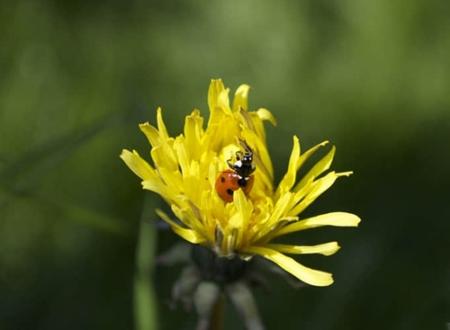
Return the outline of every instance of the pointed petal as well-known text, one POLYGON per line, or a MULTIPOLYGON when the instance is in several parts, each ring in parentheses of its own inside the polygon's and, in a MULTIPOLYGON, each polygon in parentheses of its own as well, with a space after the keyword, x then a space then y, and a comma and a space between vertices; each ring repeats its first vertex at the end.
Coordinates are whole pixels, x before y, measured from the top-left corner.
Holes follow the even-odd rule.
POLYGON ((249 253, 256 254, 260 255, 269 260, 273 262, 283 269, 291 274, 300 280, 311 285, 318 286, 330 286, 333 282, 332 274, 325 272, 309 268, 302 265, 292 258, 272 249, 264 247, 254 246, 246 249, 244 252, 249 253))
POLYGON ((158 146, 162 143, 159 132, 156 128, 146 121, 145 123, 139 124, 139 126, 140 130, 144 133, 152 147, 154 147, 158 146))
MULTIPOLYGON (((289 215, 294 216, 299 214, 303 211, 317 199, 321 194, 327 190, 333 185, 337 178, 344 176, 348 176, 352 174, 352 172, 343 172, 337 173, 333 171, 329 173, 323 177, 311 183, 309 190, 308 188, 305 197, 294 207, 293 207, 289 213, 289 215)), ((296 194, 294 198, 298 198, 304 195, 303 189, 296 194)))
POLYGON ((241 188, 234 192, 233 197, 233 203, 235 207, 235 213, 231 217, 228 222, 227 228, 234 229, 238 230, 237 231, 235 244, 232 248, 240 246, 243 238, 243 233, 247 232, 249 222, 251 216, 253 212, 253 206, 251 202, 245 195, 241 188))
POLYGON ((346 227, 357 227, 361 219, 357 216, 353 214, 345 212, 332 212, 330 213, 324 214, 295 222, 287 225, 274 234, 272 238, 282 235, 307 229, 325 226, 346 227))
POLYGON ((199 110, 194 110, 190 115, 186 116, 184 127, 184 138, 186 147, 189 151, 188 155, 190 156, 190 160, 194 159, 199 160, 202 150, 203 125, 203 119, 200 114, 199 110))
POLYGON ((241 109, 248 111, 248 94, 250 87, 250 86, 249 86, 245 84, 239 86, 235 93, 233 104, 233 111, 238 111, 241 109))
POLYGON ((130 152, 129 150, 123 149, 120 157, 133 172, 143 180, 147 180, 154 179, 156 176, 155 170, 143 159, 140 156, 137 151, 130 152))
MULTIPOLYGON (((278 186, 276 196, 278 196, 289 190, 291 190, 296 180, 297 173, 301 167, 309 157, 315 153, 319 148, 327 144, 329 141, 325 141, 311 148, 304 153, 300 155, 300 145, 297 137, 294 135, 294 142, 293 149, 291 153, 290 159, 287 172, 278 186)), ((296 192, 298 191, 298 185, 292 190, 296 192)))
POLYGON ((174 189, 169 189, 161 180, 159 177, 155 179, 146 180, 142 181, 142 187, 147 190, 152 191, 160 195, 170 204, 173 197, 173 193, 175 193, 174 189))
POLYGON ((188 158, 188 154, 185 148, 185 146, 183 142, 184 138, 183 136, 178 136, 180 137, 177 137, 174 143, 173 148, 175 152, 178 163, 179 166, 183 175, 183 176, 187 176, 189 173, 190 163, 188 158))
POLYGON ((158 129, 153 126, 147 122, 140 124, 139 123, 139 127, 146 136, 149 142, 153 147, 158 146, 162 144, 169 139, 169 136, 165 125, 162 116, 162 111, 159 106, 157 109, 157 125, 158 129))
POLYGON ((169 135, 166 127, 162 117, 162 111, 161 107, 158 107, 157 110, 157 124, 160 134, 164 139, 168 139, 169 137, 169 135))
POLYGON ((298 191, 319 176, 327 170, 328 170, 333 160, 335 152, 335 146, 333 146, 329 152, 311 168, 311 169, 301 180, 296 186, 293 191, 298 191))
POLYGON ((337 252, 340 248, 337 242, 333 241, 335 242, 330 242, 322 244, 310 246, 299 246, 295 245, 277 244, 268 244, 267 247, 280 252, 290 254, 321 254, 327 256, 331 255, 337 252))
POLYGON ((197 244, 201 243, 205 241, 205 239, 192 229, 185 228, 174 222, 167 214, 162 211, 156 208, 156 212, 160 218, 168 223, 171 227, 174 232, 187 241, 193 244, 197 244))
POLYGON ((223 109, 227 114, 231 114, 231 111, 229 101, 229 89, 227 88, 223 90, 222 90, 219 95, 217 101, 217 106, 223 109))
POLYGON ((276 228, 279 221, 284 221, 281 219, 285 219, 285 214, 290 203, 293 193, 288 192, 279 198, 270 214, 270 216, 268 220, 256 235, 255 240, 256 241, 262 238, 267 235, 269 235, 276 228))
POLYGON ((296 174, 298 170, 298 166, 300 155, 300 147, 299 140, 297 136, 293 136, 293 145, 288 165, 288 169, 286 173, 281 181, 278 186, 277 192, 277 196, 283 194, 291 189, 295 183, 296 179, 296 174))
POLYGON ((256 113, 260 119, 264 121, 268 121, 274 126, 278 125, 277 124, 276 120, 272 113, 268 110, 264 108, 261 108, 257 110, 256 113))
POLYGON ((208 94, 208 104, 210 112, 213 112, 214 110, 217 106, 219 94, 225 89, 224 85, 221 79, 212 79, 209 87, 208 94))

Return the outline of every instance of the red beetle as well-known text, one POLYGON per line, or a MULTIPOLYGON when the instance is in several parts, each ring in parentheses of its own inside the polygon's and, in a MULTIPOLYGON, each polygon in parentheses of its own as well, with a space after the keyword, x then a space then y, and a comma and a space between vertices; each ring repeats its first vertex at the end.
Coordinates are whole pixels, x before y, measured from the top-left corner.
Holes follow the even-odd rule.
POLYGON ((216 180, 215 188, 219 196, 226 202, 233 202, 233 194, 237 189, 241 188, 245 194, 248 194, 252 189, 254 181, 254 176, 251 174, 255 171, 255 167, 253 163, 253 152, 249 146, 244 141, 240 141, 246 152, 238 151, 236 153, 236 160, 233 164, 230 159, 226 162, 230 168, 220 173, 216 180))

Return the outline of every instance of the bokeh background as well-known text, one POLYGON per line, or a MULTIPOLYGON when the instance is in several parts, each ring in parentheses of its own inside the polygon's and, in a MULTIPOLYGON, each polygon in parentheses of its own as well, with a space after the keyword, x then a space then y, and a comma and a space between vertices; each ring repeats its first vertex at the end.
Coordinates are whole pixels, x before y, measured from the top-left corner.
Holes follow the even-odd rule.
MULTIPOLYGON (((359 214, 363 221, 358 229, 324 229, 305 232, 295 238, 298 242, 313 243, 338 240, 344 248, 333 257, 300 257, 306 265, 333 272, 336 282, 332 287, 294 290, 282 280, 273 278, 271 292, 255 291, 267 329, 446 329, 450 320, 449 306, 450 252, 450 146, 450 2, 444 0, 374 1, 367 0, 251 1, 171 1, 155 3, 146 1, 1 1, 0 6, 0 329, 132 329, 144 324, 161 329, 194 329, 195 315, 169 308, 170 289, 181 269, 154 267, 152 258, 179 239, 169 231, 159 230, 152 209, 163 205, 159 199, 141 190, 138 180, 118 158, 121 148, 137 148, 143 155, 148 148, 145 138, 137 129, 138 122, 155 121, 155 108, 161 104, 171 134, 180 133, 184 116, 196 106, 207 114, 206 94, 210 78, 221 77, 233 90, 241 83, 251 84, 251 108, 266 107, 279 119, 277 128, 268 127, 268 142, 279 179, 287 165, 293 133, 299 136, 304 149, 329 138, 337 147, 334 169, 355 171, 351 178, 340 180, 307 211, 306 215, 342 210, 359 214)), ((234 309, 228 308, 226 329, 243 329, 234 309)))

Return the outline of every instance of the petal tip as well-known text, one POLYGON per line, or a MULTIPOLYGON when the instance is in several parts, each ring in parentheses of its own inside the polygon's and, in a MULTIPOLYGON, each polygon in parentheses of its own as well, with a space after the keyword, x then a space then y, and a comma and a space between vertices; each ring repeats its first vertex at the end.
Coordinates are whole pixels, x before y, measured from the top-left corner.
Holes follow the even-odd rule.
POLYGON ((355 225, 355 227, 358 227, 361 221, 361 218, 358 216, 354 215, 355 219, 354 221, 355 225))
POLYGON ((353 171, 347 171, 343 172, 339 172, 334 174, 338 177, 343 177, 341 176, 348 177, 353 174, 353 171))

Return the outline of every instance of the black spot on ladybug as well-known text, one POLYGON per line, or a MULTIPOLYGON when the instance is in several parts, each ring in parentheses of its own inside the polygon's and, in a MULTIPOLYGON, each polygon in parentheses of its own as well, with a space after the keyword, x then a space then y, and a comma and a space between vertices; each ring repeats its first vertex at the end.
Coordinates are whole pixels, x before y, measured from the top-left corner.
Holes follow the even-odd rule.
POLYGON ((223 184, 226 180, 225 177, 221 176, 221 181, 223 184))
POLYGON ((233 190, 232 189, 228 189, 226 190, 227 194, 229 194, 231 197, 233 194, 233 190))

